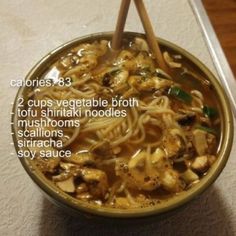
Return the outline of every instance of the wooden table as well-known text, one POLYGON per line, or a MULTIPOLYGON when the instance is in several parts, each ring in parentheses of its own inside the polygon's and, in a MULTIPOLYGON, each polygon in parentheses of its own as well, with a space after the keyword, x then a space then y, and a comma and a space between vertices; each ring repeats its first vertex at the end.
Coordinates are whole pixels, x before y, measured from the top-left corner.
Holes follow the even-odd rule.
POLYGON ((205 7, 214 28, 218 37, 222 47, 228 60, 233 72, 236 78, 236 0, 203 0, 203 3, 205 7))

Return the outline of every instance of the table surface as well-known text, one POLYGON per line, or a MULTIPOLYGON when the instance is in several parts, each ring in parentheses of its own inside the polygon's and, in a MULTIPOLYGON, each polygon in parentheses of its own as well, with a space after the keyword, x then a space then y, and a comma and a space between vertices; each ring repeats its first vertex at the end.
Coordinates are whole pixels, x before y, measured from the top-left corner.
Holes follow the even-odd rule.
POLYGON ((211 21, 218 37, 230 65, 235 76, 236 78, 236 62, 235 57, 236 59, 236 1, 234 0, 230 0, 224 1, 224 4, 222 4, 222 0, 204 0, 202 1, 205 7, 211 21))
MULTIPOLYGON (((236 176, 235 171, 236 159, 232 154, 236 152, 235 140, 231 156, 223 172, 211 188, 197 199, 168 218, 159 221, 147 223, 139 223, 134 225, 94 224, 88 219, 79 220, 68 215, 46 200, 25 172, 15 154, 11 155, 14 150, 10 133, 10 114, 14 98, 17 90, 9 86, 10 79, 22 79, 34 64, 52 49, 76 37, 96 32, 113 31, 119 6, 119 1, 112 0, 53 0, 49 1, 43 0, 34 1, 28 0, 0 0, 0 21, 1 25, 0 36, 1 55, 0 60, 1 75, 0 86, 0 118, 1 122, 0 143, 0 157, 2 161, 0 168, 0 235, 94 235, 185 235, 236 235, 236 176)), ((157 34, 162 37, 177 44, 186 49, 196 56, 215 73, 216 72, 199 27, 187 0, 157 1, 145 0, 146 5, 157 34)), ((142 32, 143 30, 134 7, 132 3, 127 22, 126 30, 142 32)))

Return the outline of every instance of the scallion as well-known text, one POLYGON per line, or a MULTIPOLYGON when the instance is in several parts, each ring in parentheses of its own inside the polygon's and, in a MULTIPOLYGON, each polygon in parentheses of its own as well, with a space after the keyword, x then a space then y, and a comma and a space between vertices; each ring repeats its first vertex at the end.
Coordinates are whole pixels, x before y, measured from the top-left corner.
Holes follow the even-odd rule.
POLYGON ((206 106, 203 107, 203 112, 207 117, 212 118, 216 116, 217 116, 218 113, 216 109, 212 107, 206 106))
POLYGON ((217 131, 215 129, 208 127, 200 125, 198 125, 194 128, 202 130, 206 132, 211 133, 215 135, 217 134, 217 131))
POLYGON ((171 87, 169 90, 168 94, 169 94, 176 97, 177 98, 182 101, 186 103, 191 103, 192 99, 192 96, 188 93, 181 89, 181 88, 174 86, 175 87, 171 87))

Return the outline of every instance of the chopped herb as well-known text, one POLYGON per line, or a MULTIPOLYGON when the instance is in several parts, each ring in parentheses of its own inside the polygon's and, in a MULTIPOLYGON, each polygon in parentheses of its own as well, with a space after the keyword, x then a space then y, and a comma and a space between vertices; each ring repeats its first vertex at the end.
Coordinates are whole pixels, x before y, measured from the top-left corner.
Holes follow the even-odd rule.
POLYGON ((206 132, 211 133, 215 135, 217 134, 217 131, 215 129, 208 127, 200 125, 198 125, 194 128, 202 130, 206 132))
POLYGON ((120 73, 121 71, 121 69, 117 68, 108 73, 112 76, 114 76, 120 73))
POLYGON ((211 107, 205 106, 203 108, 203 112, 207 117, 212 118, 218 115, 218 113, 216 109, 211 107))
POLYGON ((174 86, 175 87, 171 87, 168 92, 168 94, 174 96, 180 100, 186 103, 191 103, 192 99, 192 96, 188 93, 181 89, 181 88, 174 86))

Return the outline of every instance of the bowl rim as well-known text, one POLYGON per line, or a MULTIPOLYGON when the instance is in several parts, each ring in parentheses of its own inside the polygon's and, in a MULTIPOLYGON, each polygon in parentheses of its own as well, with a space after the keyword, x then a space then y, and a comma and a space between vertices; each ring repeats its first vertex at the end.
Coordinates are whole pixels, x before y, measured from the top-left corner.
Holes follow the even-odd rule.
MULTIPOLYGON (((40 173, 36 171, 32 171, 27 158, 19 158, 24 168, 33 181, 50 197, 58 204, 76 213, 88 213, 93 215, 116 218, 137 218, 166 213, 180 207, 181 206, 198 196, 212 184, 223 170, 229 157, 233 141, 234 131, 232 112, 230 106, 229 100, 224 90, 215 76, 200 60, 184 49, 171 42, 161 38, 157 38, 157 39, 161 46, 167 47, 179 53, 198 67, 201 72, 209 79, 218 97, 221 109, 222 131, 222 139, 220 143, 221 148, 216 162, 210 169, 208 174, 202 178, 200 182, 185 192, 183 192, 170 199, 165 201, 166 203, 162 203, 163 206, 157 205, 150 207, 125 210, 105 207, 94 206, 88 203, 68 200, 67 194, 56 191, 54 186, 50 186, 40 173)), ((79 37, 63 44, 50 52, 40 60, 35 65, 26 76, 25 80, 36 78, 35 75, 39 74, 41 69, 45 70, 45 66, 49 65, 51 60, 67 50, 80 43, 97 39, 108 38, 112 37, 113 32, 102 32, 79 37)), ((17 99, 24 91, 26 87, 21 87, 17 92, 12 110, 13 114, 11 118, 11 128, 13 133, 13 140, 16 152, 20 150, 17 144, 18 139, 16 134, 17 130, 17 124, 16 126, 17 117, 15 112, 18 104, 17 99)), ((128 32, 124 32, 124 37, 145 37, 144 33, 128 32)))

